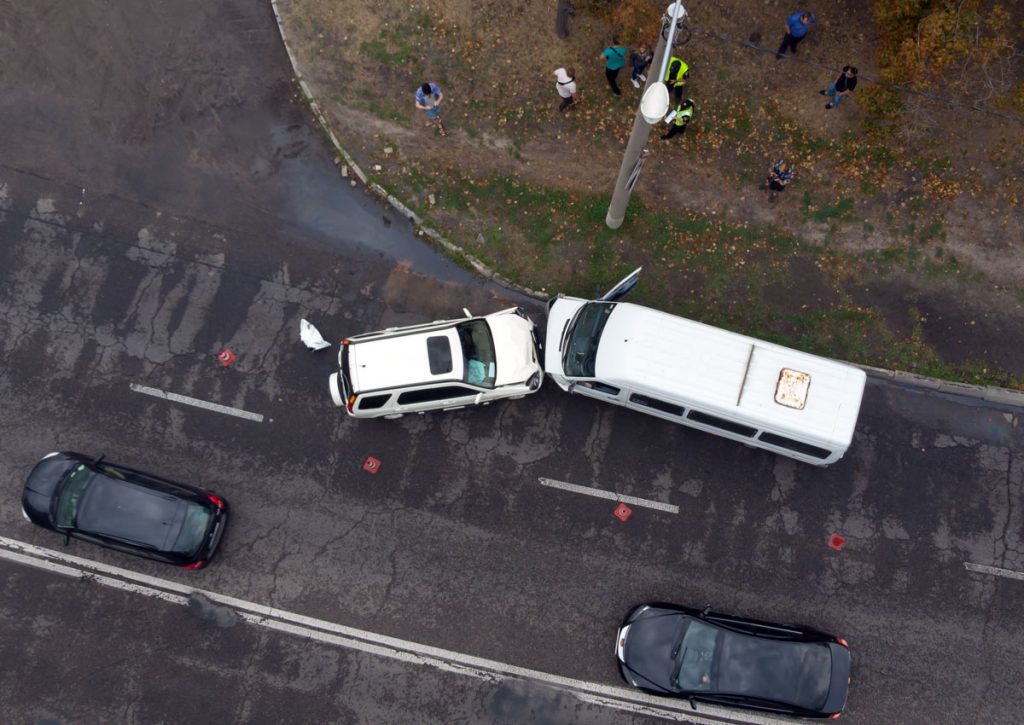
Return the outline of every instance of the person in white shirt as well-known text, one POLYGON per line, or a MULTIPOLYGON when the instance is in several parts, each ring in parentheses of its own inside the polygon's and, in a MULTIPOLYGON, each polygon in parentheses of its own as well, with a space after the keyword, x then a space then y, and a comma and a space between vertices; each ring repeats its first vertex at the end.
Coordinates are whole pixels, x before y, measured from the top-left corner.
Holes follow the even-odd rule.
POLYGON ((577 95, 577 86, 575 78, 575 71, 573 67, 559 68, 554 71, 556 78, 556 88, 562 100, 559 107, 559 111, 563 112, 579 102, 577 95))

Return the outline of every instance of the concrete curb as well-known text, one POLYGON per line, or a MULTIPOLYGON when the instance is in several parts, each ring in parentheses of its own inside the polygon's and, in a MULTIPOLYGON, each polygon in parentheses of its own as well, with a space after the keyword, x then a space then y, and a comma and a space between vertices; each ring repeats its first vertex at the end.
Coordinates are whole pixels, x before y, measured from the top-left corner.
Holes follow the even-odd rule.
POLYGON ((327 135, 336 150, 364 185, 415 225, 417 233, 427 237, 453 255, 464 260, 480 275, 514 291, 542 300, 547 300, 550 296, 511 281, 490 268, 480 260, 426 224, 422 218, 379 184, 371 180, 347 150, 341 145, 326 116, 322 111, 310 87, 301 74, 296 57, 286 35, 279 8, 279 0, 270 0, 276 22, 293 70, 293 74, 301 90, 319 125, 327 135))
MULTIPOLYGON (((307 83, 300 72, 298 62, 286 35, 278 5, 282 0, 270 0, 271 5, 283 44, 289 57, 294 76, 319 125, 327 135, 334 147, 363 184, 414 224, 418 234, 427 237, 450 253, 464 260, 480 275, 514 291, 544 300, 552 296, 531 289, 508 280, 461 247, 426 225, 422 218, 379 184, 371 180, 341 144, 307 83)), ((1024 392, 992 386, 985 387, 940 380, 910 373, 859 365, 868 375, 903 384, 961 397, 981 400, 992 404, 1024 408, 1024 392)))

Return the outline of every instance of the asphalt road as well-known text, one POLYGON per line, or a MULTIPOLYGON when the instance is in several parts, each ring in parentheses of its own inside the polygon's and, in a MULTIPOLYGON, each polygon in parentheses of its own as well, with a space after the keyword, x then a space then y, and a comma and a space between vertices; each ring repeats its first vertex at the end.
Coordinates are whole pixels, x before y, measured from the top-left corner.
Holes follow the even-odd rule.
MULTIPOLYGON (((58 549, 61 539, 24 523, 17 505, 23 478, 39 456, 56 448, 105 453, 113 460, 208 486, 229 498, 234 516, 217 560, 202 572, 184 572, 72 543, 69 552, 84 557, 315 618, 562 676, 617 685, 611 638, 624 613, 641 600, 667 600, 816 626, 847 637, 856 658, 847 719, 852 722, 1017 722, 1016 694, 1024 677, 1024 581, 964 569, 966 563, 1024 572, 1020 414, 871 379, 853 447, 838 465, 819 469, 545 387, 529 399, 482 409, 383 421, 353 421, 333 408, 326 389, 334 352, 311 353, 298 342, 298 320, 306 316, 331 340, 381 326, 496 310, 516 301, 437 256, 413 237, 406 223, 342 181, 294 92, 269 8, 264 2, 144 3, 3 4, 0 195, 0 536, 58 549), (542 477, 675 504, 679 514, 638 508, 625 524, 612 517, 613 502, 539 485, 542 477), (132 391, 133 383, 262 414, 261 423, 173 403, 132 391), (360 469, 367 454, 384 461, 376 476, 360 469), (215 357, 227 346, 238 358, 226 368, 215 357), (846 537, 842 552, 826 545, 833 532, 846 537)), ((300 698, 312 721, 417 721, 426 699, 435 721, 501 721, 483 704, 513 686, 506 682, 460 682, 458 676, 266 635, 243 622, 221 632, 170 604, 72 582, 4 562, 2 662, 24 664, 0 668, 0 709, 18 722, 104 722, 110 712, 129 722, 288 720, 269 694, 300 698), (190 710, 185 693, 206 678, 226 702, 222 711, 190 710), (330 680, 351 667, 367 694, 342 704, 330 680), (139 676, 160 671, 161 651, 175 653, 170 686, 139 676), (94 663, 106 663, 106 679, 96 680, 94 663)), ((635 718, 560 700, 551 721, 635 718)), ((542 713, 558 695, 526 689, 519 706, 542 713)))

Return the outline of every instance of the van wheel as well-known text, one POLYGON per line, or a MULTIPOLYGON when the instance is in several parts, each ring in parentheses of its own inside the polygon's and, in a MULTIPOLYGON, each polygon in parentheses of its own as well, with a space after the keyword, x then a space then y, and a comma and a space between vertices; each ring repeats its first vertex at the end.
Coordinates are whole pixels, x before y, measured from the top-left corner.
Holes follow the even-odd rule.
POLYGON ((387 419, 397 419, 402 418, 404 414, 399 413, 397 414, 393 414, 385 415, 384 418, 387 419))

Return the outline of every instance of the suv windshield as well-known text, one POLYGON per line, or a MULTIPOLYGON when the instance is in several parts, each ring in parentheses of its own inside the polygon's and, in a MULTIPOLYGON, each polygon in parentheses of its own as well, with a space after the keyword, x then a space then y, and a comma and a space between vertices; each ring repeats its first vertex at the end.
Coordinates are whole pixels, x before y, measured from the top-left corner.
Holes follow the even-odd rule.
POLYGON ((589 302, 578 311, 568 330, 568 340, 564 347, 563 360, 563 371, 567 377, 594 377, 597 351, 602 332, 616 303, 589 302))
POLYGON ((464 381, 470 384, 490 388, 494 387, 496 375, 496 367, 494 346, 490 331, 487 324, 484 320, 472 320, 458 324, 457 328, 465 361, 464 381))
POLYGON ((55 522, 58 527, 67 528, 75 527, 79 502, 84 491, 96 475, 94 471, 84 464, 80 464, 66 475, 60 491, 55 517, 55 522))

